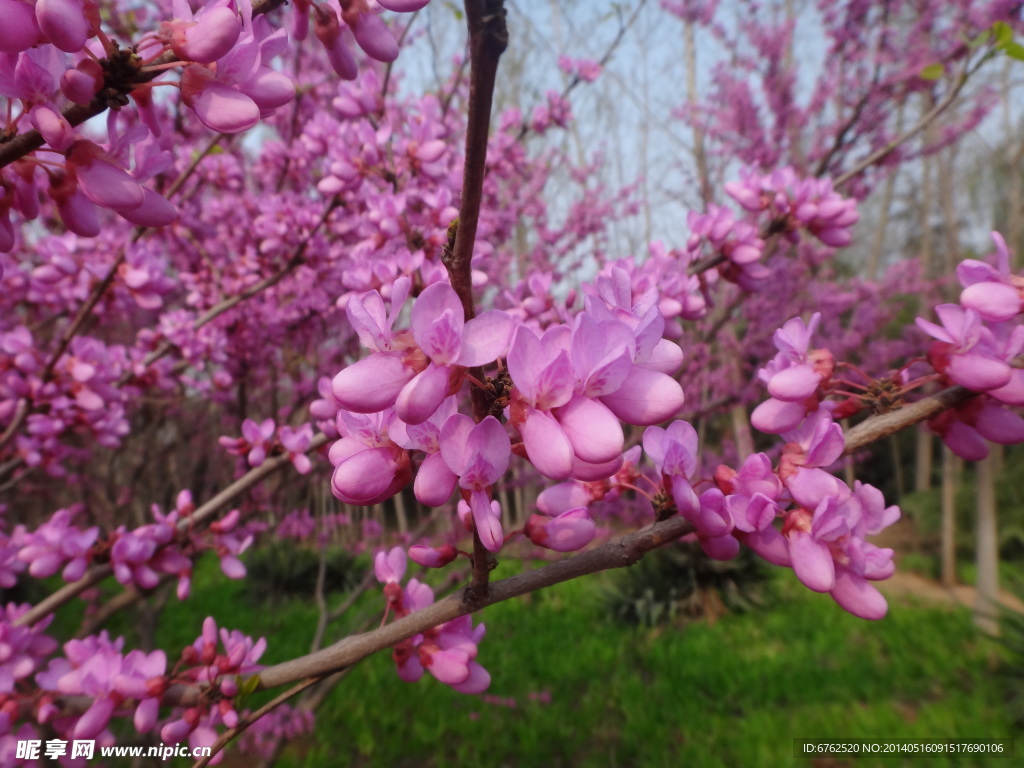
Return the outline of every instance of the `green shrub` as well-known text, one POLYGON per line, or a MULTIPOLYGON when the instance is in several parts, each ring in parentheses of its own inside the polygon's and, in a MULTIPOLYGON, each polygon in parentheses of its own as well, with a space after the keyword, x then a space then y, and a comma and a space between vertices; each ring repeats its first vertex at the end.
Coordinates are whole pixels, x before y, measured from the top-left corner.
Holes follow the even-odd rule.
MULTIPOLYGON (((311 597, 316 588, 320 557, 316 550, 287 542, 275 542, 249 551, 245 560, 248 573, 245 583, 247 592, 258 599, 273 598, 287 598, 297 596, 311 597)), ((328 550, 324 584, 325 592, 345 592, 358 584, 365 572, 365 565, 358 563, 355 557, 343 549, 333 548, 328 550)))
POLYGON ((681 542, 665 547, 649 554, 637 564, 617 575, 606 591, 604 602, 609 615, 619 622, 648 626, 706 618, 712 621, 726 611, 744 612, 764 605, 770 577, 767 567, 749 550, 743 549, 738 557, 728 561, 719 561, 709 558, 697 543, 681 542))

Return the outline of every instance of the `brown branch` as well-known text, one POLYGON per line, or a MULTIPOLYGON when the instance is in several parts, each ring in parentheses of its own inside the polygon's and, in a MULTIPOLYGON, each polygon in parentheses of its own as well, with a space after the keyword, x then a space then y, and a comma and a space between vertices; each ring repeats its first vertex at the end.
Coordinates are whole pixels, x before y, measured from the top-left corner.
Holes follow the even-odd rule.
MULTIPOLYGON (((17 135, 5 142, 0 143, 0 168, 4 167, 43 146, 45 142, 38 131, 32 130, 17 135)), ((77 126, 106 111, 110 105, 109 96, 104 89, 87 105, 73 105, 64 109, 61 113, 71 126, 77 126)), ((173 53, 167 52, 145 66, 156 69, 144 72, 140 71, 135 78, 133 85, 140 85, 151 82, 166 71, 158 67, 181 62, 173 53)), ((265 14, 284 4, 285 0, 255 0, 252 5, 253 15, 265 14)))
POLYGON ((985 61, 987 57, 982 57, 974 67, 968 67, 966 63, 945 97, 923 116, 914 126, 898 137, 869 155, 858 163, 851 169, 834 180, 833 187, 837 189, 858 175, 866 169, 882 160, 897 148, 926 128, 932 121, 953 104, 971 75, 975 73, 985 61))
POLYGON ((469 38, 471 75, 463 184, 458 223, 453 250, 445 258, 445 264, 453 287, 461 300, 467 321, 475 316, 471 276, 471 262, 481 206, 486 167, 490 120, 498 62, 508 43, 503 0, 466 0, 465 5, 469 38))
MULTIPOLYGON (((470 87, 463 184, 459 216, 451 247, 444 250, 443 262, 447 270, 451 284, 462 304, 466 320, 475 317, 471 264, 482 201, 487 158, 490 120, 497 69, 500 57, 507 47, 508 37, 503 0, 465 0, 470 52, 470 87)), ((474 530, 473 587, 480 594, 485 594, 493 560, 474 530)), ((483 420, 488 411, 485 393, 478 388, 473 388, 472 398, 477 421, 483 420)), ((470 371, 480 379, 482 370, 470 371)))
POLYGON ((903 429, 930 418, 941 412, 959 405, 980 394, 957 385, 891 412, 870 417, 853 428, 845 435, 846 445, 843 455, 849 455, 871 443, 878 441, 903 429))
POLYGON ((279 695, 249 715, 240 718, 236 725, 223 733, 213 744, 209 755, 201 758, 193 764, 193 768, 203 768, 211 762, 214 756, 221 752, 226 745, 250 727, 254 723, 284 702, 321 681, 323 676, 304 680, 279 695))
MULTIPOLYGON (((588 551, 491 584, 486 596, 477 597, 470 588, 459 590, 431 606, 373 631, 350 636, 321 651, 266 668, 259 673, 258 690, 270 689, 312 677, 318 677, 355 664, 368 656, 439 625, 491 605, 586 575, 631 565, 643 557, 646 553, 693 532, 695 528, 690 522, 678 515, 588 551)), ((197 701, 202 689, 194 686, 175 686, 168 691, 163 703, 178 706, 193 706, 197 701)))

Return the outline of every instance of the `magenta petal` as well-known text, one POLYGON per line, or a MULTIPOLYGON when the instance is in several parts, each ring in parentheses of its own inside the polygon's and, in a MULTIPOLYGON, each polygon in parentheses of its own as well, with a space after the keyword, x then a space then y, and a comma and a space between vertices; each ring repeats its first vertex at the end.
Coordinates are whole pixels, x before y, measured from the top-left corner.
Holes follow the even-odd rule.
POLYGON ((1024 406, 1024 370, 1017 369, 1013 369, 1011 373, 1011 377, 1010 381, 1007 385, 994 389, 988 391, 987 394, 1005 404, 1019 406, 1024 406))
POLYGON ((255 125, 260 120, 260 109, 253 99, 229 86, 213 81, 206 81, 197 95, 192 98, 189 104, 203 124, 214 130, 226 133, 235 133, 247 130, 255 125))
POLYGON ((745 535, 744 540, 747 545, 761 557, 771 563, 789 568, 792 564, 787 539, 774 527, 769 525, 763 529, 745 535))
POLYGON ((327 48, 328 57, 333 69, 340 78, 347 80, 354 80, 358 72, 357 64, 342 35, 338 35, 332 45, 327 48))
POLYGON ((700 501, 687 479, 679 475, 672 477, 671 488, 672 496, 678 510, 684 517, 696 521, 701 532, 713 536, 723 535, 732 530, 731 515, 726 524, 721 517, 713 514, 703 515, 697 515, 701 510, 700 501), (706 530, 700 523, 704 522, 705 517, 712 527, 706 530))
POLYGON ((159 699, 152 698, 141 701, 136 709, 134 716, 134 724, 138 733, 144 733, 149 731, 155 726, 159 713, 159 699))
POLYGON ((469 367, 485 365, 506 354, 514 327, 511 317, 505 312, 498 310, 490 310, 465 323, 462 336, 462 349, 457 361, 458 365, 469 367))
POLYGON ((714 560, 725 561, 735 558, 739 553, 740 546, 738 540, 732 536, 728 535, 719 537, 701 538, 699 541, 705 553, 714 560))
POLYGON ((73 730, 73 739, 93 739, 106 728, 116 707, 113 698, 103 698, 94 701, 87 711, 80 717, 73 730))
POLYGON ((262 112, 275 109, 291 102, 295 96, 295 86, 292 80, 285 75, 265 67, 261 67, 254 76, 247 81, 240 89, 255 102, 262 112))
POLYGON ((611 461, 598 464, 593 464, 583 461, 576 457, 569 477, 584 482, 595 482, 607 479, 616 474, 622 467, 624 463, 624 457, 620 455, 611 461))
POLYGON ((683 391, 678 382, 667 375, 641 366, 634 365, 622 387, 615 393, 599 398, 618 418, 630 424, 642 426, 654 425, 672 418, 682 406, 684 401, 683 391))
POLYGON ((378 4, 385 9, 397 12, 413 12, 424 8, 431 0, 378 0, 378 4))
POLYGON ((481 693, 489 687, 491 680, 490 674, 480 665, 476 662, 470 662, 469 667, 469 675, 466 680, 461 683, 451 684, 451 688, 458 692, 466 694, 476 694, 481 693))
POLYGON ((960 298, 961 303, 965 308, 973 309, 986 320, 997 322, 1011 319, 1021 312, 1021 297, 1017 290, 1009 285, 997 282, 980 282, 969 286, 962 291, 960 298))
POLYGON ((883 595, 869 582, 844 568, 837 571, 834 588, 830 591, 833 599, 845 610, 854 615, 867 620, 880 620, 887 614, 887 603, 883 595))
POLYGON ((555 411, 555 416, 572 445, 575 455, 583 461, 594 464, 599 464, 614 460, 616 456, 621 455, 624 445, 624 438, 620 422, 608 408, 599 401, 586 397, 575 395, 568 403, 555 411))
MULTIPOLYGON (((98 81, 95 77, 79 69, 66 70, 61 77, 60 85, 62 93, 71 101, 77 104, 84 105, 88 104, 102 86, 102 81, 98 81)), ((24 6, 24 3, 16 2, 16 4, 24 6)))
POLYGON ((469 677, 469 654, 464 650, 455 647, 454 649, 437 651, 431 655, 428 669, 435 678, 441 682, 451 685, 465 682, 469 677))
POLYGON ((519 429, 530 460, 541 474, 555 480, 563 480, 569 477, 573 468, 574 451, 571 443, 562 428, 553 416, 543 411, 532 411, 519 429))
POLYGON ((645 367, 670 375, 676 374, 684 362, 684 353, 678 344, 663 338, 658 341, 653 350, 649 359, 639 364, 645 367))
POLYGON ((471 429, 467 443, 467 450, 477 458, 483 460, 495 474, 488 479, 488 483, 497 480, 507 469, 511 454, 510 440, 504 426, 494 416, 489 416, 471 429))
POLYGON ((36 0, 36 18, 40 29, 50 42, 64 52, 75 53, 82 49, 89 35, 90 26, 85 17, 83 0, 36 0))
POLYGON ((442 427, 440 438, 440 451, 447 466, 457 475, 463 473, 471 459, 471 455, 468 449, 469 437, 475 425, 473 419, 466 414, 454 413, 447 419, 442 427))
POLYGON ((235 44, 242 29, 242 23, 236 12, 222 6, 204 12, 199 16, 195 25, 187 28, 184 33, 184 44, 175 48, 175 52, 184 59, 202 63, 214 62, 227 54, 235 44))
POLYGON ((150 189, 144 189, 143 203, 135 208, 117 211, 123 218, 136 225, 146 227, 160 227, 165 226, 175 221, 178 215, 177 209, 164 197, 150 189))
POLYGON ((789 402, 805 400, 816 392, 821 378, 808 363, 789 367, 773 375, 768 383, 768 391, 775 398, 789 402))
POLYGON ((540 515, 532 515, 528 521, 524 531, 530 540, 539 546, 559 552, 570 552, 579 550, 591 542, 596 534, 596 527, 585 507, 566 511, 553 519, 540 515))
POLYGON ((232 555, 224 555, 221 559, 220 563, 222 572, 229 578, 234 580, 243 579, 246 575, 246 569, 243 563, 236 557, 232 555))
POLYGON ((968 353, 951 356, 947 369, 947 373, 954 381, 971 390, 982 392, 1002 387, 1010 382, 1012 369, 1004 362, 980 354, 968 353))
POLYGON ((974 427, 980 435, 989 441, 1004 445, 1013 445, 1024 442, 1024 418, 1009 410, 988 404, 979 411, 974 420, 974 427))
POLYGON ((430 418, 447 396, 449 385, 449 368, 436 366, 432 362, 427 368, 412 378, 402 389, 395 403, 398 416, 408 425, 418 425, 430 418))
POLYGON ((398 43, 384 21, 379 17, 370 13, 363 13, 358 16, 352 28, 355 39, 361 48, 372 58, 385 63, 393 61, 397 58, 399 52, 398 43))
POLYGON ((942 438, 947 447, 958 456, 968 461, 980 461, 987 457, 989 452, 988 445, 975 429, 961 422, 957 421, 952 423, 942 438))
POLYGON ((817 468, 800 468, 786 480, 785 484, 796 502, 801 506, 809 510, 814 510, 825 499, 831 497, 839 498, 842 491, 841 481, 824 470, 817 468))
POLYGON ((359 452, 338 464, 332 477, 332 488, 336 496, 347 503, 358 504, 377 503, 370 500, 378 497, 388 489, 395 475, 396 466, 388 450, 383 448, 376 448, 359 452))
POLYGON ((829 548, 808 533, 801 531, 795 531, 789 534, 789 550, 795 573, 804 585, 815 592, 828 592, 835 586, 835 568, 833 559, 829 548))
POLYGON ((587 506, 592 500, 591 495, 585 486, 572 482, 566 482, 547 487, 538 497, 536 504, 538 509, 549 516, 553 516, 574 508, 587 506))
POLYGON ((332 392, 339 405, 346 410, 358 413, 373 413, 381 411, 393 405, 404 387, 415 375, 414 371, 404 366, 399 355, 388 353, 374 353, 341 370, 332 381, 332 392))
POLYGON ((68 229, 78 235, 85 237, 93 237, 100 233, 101 226, 96 206, 79 190, 71 197, 56 204, 62 220, 68 229))
POLYGON ((751 415, 751 422, 754 427, 763 432, 770 434, 780 434, 796 428, 806 415, 806 408, 802 403, 786 402, 772 398, 755 407, 751 415))
POLYGON ((0 0, 0 16, 3 20, 0 30, 0 52, 7 53, 16 53, 26 50, 36 44, 39 40, 40 32, 36 19, 36 15, 33 6, 19 0, 0 0))
POLYGON ((470 505, 476 530, 484 546, 491 552, 495 552, 501 549, 504 539, 504 535, 499 518, 492 511, 490 498, 486 493, 475 492, 470 495, 470 505))
POLYGON ((121 211, 133 209, 141 205, 145 198, 144 190, 138 182, 126 172, 108 162, 98 159, 94 159, 82 165, 74 165, 80 188, 91 201, 100 206, 121 211))
POLYGON ((30 111, 30 119, 33 125, 51 148, 62 152, 68 149, 74 140, 74 130, 65 118, 59 113, 49 107, 42 105, 34 105, 30 111))
POLYGON ((449 469, 440 453, 434 453, 427 456, 419 467, 414 484, 414 493, 416 497, 422 504, 432 507, 441 506, 449 500, 457 484, 457 476, 449 469))

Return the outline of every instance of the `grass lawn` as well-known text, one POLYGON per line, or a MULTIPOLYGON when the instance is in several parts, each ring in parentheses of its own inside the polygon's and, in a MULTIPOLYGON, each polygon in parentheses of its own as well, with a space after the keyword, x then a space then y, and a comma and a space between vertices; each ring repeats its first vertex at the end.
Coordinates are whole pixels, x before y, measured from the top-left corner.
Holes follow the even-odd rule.
MULTIPOLYGON (((482 614, 488 629, 478 660, 492 673, 492 686, 485 697, 458 695, 428 676, 413 686, 398 679, 389 655, 374 656, 351 671, 318 711, 315 735, 287 747, 279 764, 293 766, 586 766, 898 766, 976 765, 977 759, 793 760, 793 738, 1003 738, 1015 736, 995 661, 996 645, 974 634, 968 611, 895 600, 886 619, 873 624, 848 616, 826 596, 811 594, 798 585, 790 571, 778 574, 778 597, 771 608, 753 614, 724 616, 716 623, 650 630, 613 624, 603 615, 598 578, 565 584, 529 598, 491 607, 482 614)), ((212 612, 229 627, 268 637, 267 664, 307 652, 317 618, 312 603, 269 601, 248 595, 243 584, 214 579, 209 561, 198 571, 191 601, 168 604, 157 632, 162 646, 173 649, 196 638, 203 617, 212 612)), ((360 604, 372 612, 384 602, 376 591, 360 604)), ((251 761, 234 754, 228 765, 250 765, 251 761)), ((519 565, 505 564, 496 576, 508 575, 519 565)), ((112 634, 131 630, 128 624, 110 627, 112 634)))

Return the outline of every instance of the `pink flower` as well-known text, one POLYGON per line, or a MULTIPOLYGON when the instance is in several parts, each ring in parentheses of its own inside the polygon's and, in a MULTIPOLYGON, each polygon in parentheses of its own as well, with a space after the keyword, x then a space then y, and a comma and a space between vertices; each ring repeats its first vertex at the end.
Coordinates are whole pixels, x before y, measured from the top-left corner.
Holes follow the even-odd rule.
MULTIPOLYGON (((685 517, 691 519, 700 512, 700 503, 688 480, 697 468, 697 434, 691 425, 684 421, 674 421, 666 430, 659 427, 649 427, 644 431, 643 444, 644 450, 665 480, 666 488, 671 494, 678 510, 685 517)), ((731 519, 728 524, 728 530, 732 527, 731 519)))
POLYGON ((532 514, 524 528, 525 535, 536 545, 559 552, 567 552, 576 551, 586 546, 595 537, 596 527, 585 506, 565 511, 552 518, 544 515, 532 514))
POLYGON ((312 468, 312 463, 306 453, 309 449, 313 435, 312 426, 307 423, 295 428, 284 426, 279 430, 279 439, 289 458, 298 473, 304 475, 308 474, 312 468))
POLYGON ((459 486, 469 492, 469 503, 476 528, 481 540, 490 551, 497 551, 503 543, 503 535, 500 521, 491 508, 490 487, 506 472, 511 454, 511 447, 508 435, 496 418, 489 416, 476 425, 468 415, 456 413, 447 420, 442 430, 440 444, 442 457, 450 470, 459 477, 459 486))
POLYGON ((374 569, 377 580, 384 584, 401 582, 406 568, 406 552, 400 547, 396 547, 387 552, 381 551, 376 554, 374 560, 374 569))
POLYGON ((937 340, 929 348, 929 360, 936 370, 947 375, 954 381, 969 389, 980 392, 997 389, 1008 384, 1011 379, 1011 368, 999 353, 997 342, 991 330, 983 326, 981 317, 974 309, 966 309, 956 304, 942 304, 936 308, 942 327, 921 318, 916 318, 917 326, 937 340))
POLYGON ((1008 246, 999 232, 992 232, 991 235, 996 245, 996 256, 997 266, 993 267, 986 263, 972 259, 961 262, 957 268, 957 275, 964 288, 960 297, 961 305, 976 312, 985 320, 992 322, 1006 321, 1020 314, 1022 307, 1022 293, 1024 281, 1011 274, 1008 246))

